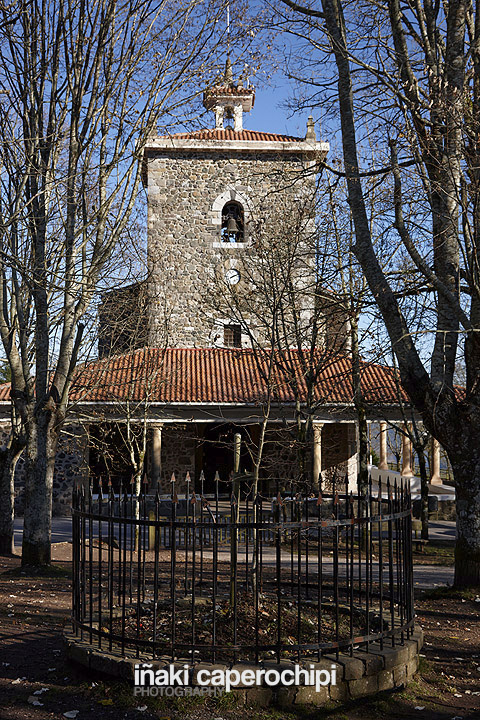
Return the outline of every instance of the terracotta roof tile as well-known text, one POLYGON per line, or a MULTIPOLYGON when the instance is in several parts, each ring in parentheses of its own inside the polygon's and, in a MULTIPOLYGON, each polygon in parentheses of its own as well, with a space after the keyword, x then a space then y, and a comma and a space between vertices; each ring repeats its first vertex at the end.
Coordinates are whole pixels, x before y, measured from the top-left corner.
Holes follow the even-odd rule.
MULTIPOLYGON (((257 358, 253 351, 245 349, 167 349, 145 348, 133 353, 93 362, 78 368, 70 396, 72 401, 97 402, 125 400, 140 401, 145 399, 153 403, 225 403, 254 404, 266 397, 267 358, 257 358)), ((351 360, 347 357, 327 359, 321 357, 319 363, 316 396, 317 402, 340 404, 352 402, 351 360)), ((397 403, 397 392, 393 369, 384 366, 362 363, 362 378, 366 400, 371 403, 397 403)), ((302 373, 299 352, 292 349, 289 354, 288 367, 277 367, 270 380, 273 396, 278 403, 290 403, 295 401, 292 378, 302 391, 306 393, 306 383, 302 373)), ((10 394, 10 383, 0 385, 0 401, 8 401, 10 394)))
POLYGON ((10 397, 11 383, 9 382, 0 385, 0 402, 4 402, 9 400, 10 397))
POLYGON ((221 95, 243 96, 254 95, 256 90, 252 87, 247 87, 247 88, 235 86, 225 85, 215 85, 205 91, 204 96, 209 97, 215 97, 221 95))
MULTIPOLYGON (((145 348, 129 354, 100 360, 78 367, 70 395, 72 402, 101 402, 130 400, 139 402, 146 399, 152 403, 166 404, 173 403, 225 403, 256 404, 266 397, 267 357, 260 358, 250 349, 171 349, 145 348)), ((318 403, 343 404, 353 402, 352 365, 350 357, 335 357, 328 359, 320 355, 315 396, 318 403)), ((397 404, 398 396, 394 368, 363 362, 361 367, 363 391, 367 402, 373 404, 397 404)), ((295 401, 292 377, 305 397, 306 385, 301 367, 299 350, 290 350, 288 368, 277 367, 270 380, 274 399, 279 403, 291 403, 295 401)), ((10 399, 10 383, 0 384, 0 403, 10 399)), ((459 402, 465 399, 465 389, 457 385, 456 394, 459 402)), ((402 396, 405 401, 407 396, 402 391, 402 396)))
MULTIPOLYGON (((71 399, 77 401, 114 401, 127 399, 165 404, 172 403, 227 403, 256 404, 266 397, 267 359, 256 357, 253 351, 244 349, 160 349, 146 348, 130 354, 93 362, 79 369, 71 390, 71 399)), ((322 357, 317 379, 316 400, 321 403, 352 403, 351 362, 349 358, 334 358, 327 361, 322 357)), ((391 368, 363 363, 363 383, 367 401, 371 403, 396 403, 397 395, 394 372, 391 368)), ((299 352, 291 350, 287 368, 277 367, 270 381, 274 398, 278 403, 292 403, 295 399, 291 376, 305 394, 306 386, 302 373, 299 352)))
POLYGON ((163 138, 168 137, 174 139, 207 140, 260 141, 279 142, 304 142, 304 138, 272 133, 250 130, 246 130, 236 131, 231 128, 223 129, 203 129, 186 133, 177 133, 167 136, 162 136, 163 138))

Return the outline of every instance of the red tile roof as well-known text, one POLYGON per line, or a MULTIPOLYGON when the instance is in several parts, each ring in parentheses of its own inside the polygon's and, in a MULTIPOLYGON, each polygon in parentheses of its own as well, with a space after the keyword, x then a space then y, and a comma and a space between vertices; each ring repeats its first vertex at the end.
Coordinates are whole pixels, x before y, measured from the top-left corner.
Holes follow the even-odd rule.
MULTIPOLYGON (((70 395, 71 400, 77 402, 104 402, 130 399, 137 402, 146 399, 152 403, 167 404, 212 403, 254 404, 262 401, 266 393, 267 356, 260 358, 250 349, 173 349, 143 348, 132 353, 95 361, 78 367, 70 395)), ((318 403, 340 405, 353 402, 352 375, 352 362, 348 356, 328 359, 319 353, 318 370, 315 397, 318 403)), ((367 402, 373 404, 398 404, 398 393, 394 368, 362 361, 361 368, 363 393, 367 402)), ((272 394, 278 403, 290 403, 295 401, 293 386, 295 381, 305 397, 306 385, 301 366, 301 352, 290 349, 289 370, 281 368, 279 362, 271 380, 272 394)), ((0 384, 0 402, 9 402, 11 383, 0 384)), ((455 393, 459 403, 465 399, 465 388, 455 385, 455 393)), ((401 390, 402 399, 407 402, 407 395, 401 390)))
POLYGON ((221 95, 243 96, 254 95, 255 91, 254 87, 242 87, 226 85, 215 85, 205 91, 204 97, 215 97, 221 95))
MULTIPOLYGON (((130 399, 137 402, 146 399, 152 403, 213 403, 256 404, 266 397, 267 356, 260 358, 250 349, 165 349, 145 348, 132 353, 91 363, 79 369, 70 394, 73 401, 103 402, 130 399)), ((316 386, 316 400, 320 403, 344 404, 352 402, 351 360, 347 357, 327 359, 319 356, 319 368, 316 386)), ((362 363, 362 377, 366 400, 371 403, 397 403, 397 393, 393 369, 384 366, 362 363)), ((271 379, 272 395, 279 404, 295 402, 294 383, 298 383, 304 397, 307 386, 301 368, 301 353, 292 349, 288 362, 289 368, 277 366, 271 379)))
POLYGON ((4 402, 9 400, 10 396, 11 383, 9 382, 0 385, 0 402, 4 402))
POLYGON ((174 139, 207 140, 259 141, 280 142, 304 142, 304 138, 272 133, 249 130, 236 131, 231 128, 223 129, 203 129, 186 133, 177 133, 167 136, 162 136, 163 138, 168 137, 174 139))

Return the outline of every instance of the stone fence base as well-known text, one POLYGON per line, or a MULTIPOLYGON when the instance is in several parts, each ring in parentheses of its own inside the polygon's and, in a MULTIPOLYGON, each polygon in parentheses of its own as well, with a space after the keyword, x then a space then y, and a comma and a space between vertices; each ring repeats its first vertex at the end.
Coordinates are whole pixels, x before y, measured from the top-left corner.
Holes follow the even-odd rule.
MULTIPOLYGON (((378 644, 371 644, 368 650, 356 650, 352 656, 340 653, 337 660, 335 653, 323 656, 320 662, 306 660, 301 663, 306 669, 331 670, 333 664, 336 669, 336 684, 322 687, 318 693, 313 686, 278 686, 271 688, 265 684, 260 687, 245 687, 237 686, 231 690, 238 696, 239 705, 263 707, 270 705, 285 707, 300 705, 324 706, 331 701, 344 702, 401 687, 411 679, 418 668, 419 654, 423 644, 423 631, 417 627, 410 639, 393 647, 387 639, 382 650, 378 644)), ((151 657, 124 658, 117 649, 103 651, 78 638, 72 633, 65 633, 66 654, 71 660, 80 663, 94 672, 120 677, 133 684, 135 665, 141 663, 151 663, 156 670, 171 664, 170 658, 161 657, 152 662, 151 657)), ((188 660, 177 660, 174 664, 179 669, 189 664, 189 680, 191 688, 198 686, 197 677, 200 670, 257 669, 254 665, 240 663, 236 665, 197 663, 192 666, 188 660)), ((294 667, 294 663, 288 659, 279 664, 272 662, 260 662, 260 667, 280 672, 294 667)))

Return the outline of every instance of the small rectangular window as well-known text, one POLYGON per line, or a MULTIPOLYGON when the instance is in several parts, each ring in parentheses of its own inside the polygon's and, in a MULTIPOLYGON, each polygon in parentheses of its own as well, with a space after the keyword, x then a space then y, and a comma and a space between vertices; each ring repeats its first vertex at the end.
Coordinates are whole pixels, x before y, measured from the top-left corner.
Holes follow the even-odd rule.
POLYGON ((241 326, 231 324, 233 325, 224 325, 224 347, 241 347, 241 326))

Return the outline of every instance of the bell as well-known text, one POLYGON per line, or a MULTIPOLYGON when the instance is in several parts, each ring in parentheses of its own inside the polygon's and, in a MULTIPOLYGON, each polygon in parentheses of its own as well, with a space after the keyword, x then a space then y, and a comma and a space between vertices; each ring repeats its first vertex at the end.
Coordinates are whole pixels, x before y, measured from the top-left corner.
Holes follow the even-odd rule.
POLYGON ((239 229, 235 219, 232 215, 228 217, 227 226, 227 232, 230 233, 239 233, 239 229))

